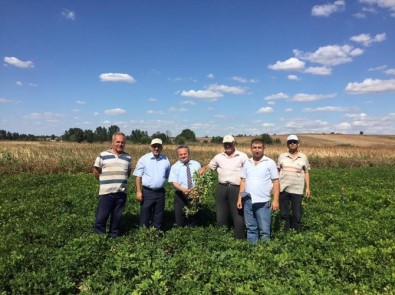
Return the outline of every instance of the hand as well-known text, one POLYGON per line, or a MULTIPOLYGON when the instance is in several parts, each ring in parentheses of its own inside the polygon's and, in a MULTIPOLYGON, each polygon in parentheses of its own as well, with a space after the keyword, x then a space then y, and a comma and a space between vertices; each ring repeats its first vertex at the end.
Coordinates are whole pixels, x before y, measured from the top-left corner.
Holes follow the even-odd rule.
POLYGON ((237 203, 236 205, 238 209, 242 209, 242 203, 241 198, 238 198, 237 203))
POLYGON ((272 211, 275 211, 279 209, 279 204, 278 200, 273 200, 271 206, 272 211))
POLYGON ((310 197, 310 188, 306 188, 306 190, 305 195, 308 200, 310 197))
POLYGON ((143 196, 141 191, 137 191, 139 192, 136 192, 136 199, 140 202, 144 201, 143 200, 143 196))

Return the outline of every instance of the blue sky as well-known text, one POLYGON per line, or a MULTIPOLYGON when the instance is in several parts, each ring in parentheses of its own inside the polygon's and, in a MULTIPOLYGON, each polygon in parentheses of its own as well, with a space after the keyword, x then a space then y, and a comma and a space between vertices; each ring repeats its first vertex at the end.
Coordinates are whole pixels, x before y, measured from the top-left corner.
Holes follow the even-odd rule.
POLYGON ((361 130, 366 134, 395 134, 395 0, 316 1, 296 0, 221 0, 123 1, 0 0, 0 9, 0 129, 20 133, 40 135, 61 135, 70 128, 95 129, 100 126, 118 125, 127 135, 136 128, 145 131, 150 135, 158 131, 176 136, 188 127, 198 136, 216 136, 246 134, 331 133, 358 134, 361 130))

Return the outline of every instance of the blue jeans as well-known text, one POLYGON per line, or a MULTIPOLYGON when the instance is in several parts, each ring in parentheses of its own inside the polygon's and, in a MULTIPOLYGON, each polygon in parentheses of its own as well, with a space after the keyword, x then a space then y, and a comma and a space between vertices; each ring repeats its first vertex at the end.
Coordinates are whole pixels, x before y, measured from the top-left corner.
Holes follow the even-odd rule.
POLYGON ((106 225, 109 218, 110 218, 110 224, 109 233, 108 233, 110 237, 115 237, 119 236, 120 232, 120 221, 122 212, 124 207, 126 203, 127 195, 122 192, 118 193, 113 193, 104 195, 100 195, 98 201, 98 206, 96 214, 96 219, 94 229, 95 232, 99 234, 106 234, 106 225))
POLYGON ((256 243, 259 239, 266 240, 270 240, 271 220, 271 201, 260 203, 252 203, 251 197, 248 196, 244 198, 244 213, 245 223, 247 231, 247 240, 252 243, 256 243))

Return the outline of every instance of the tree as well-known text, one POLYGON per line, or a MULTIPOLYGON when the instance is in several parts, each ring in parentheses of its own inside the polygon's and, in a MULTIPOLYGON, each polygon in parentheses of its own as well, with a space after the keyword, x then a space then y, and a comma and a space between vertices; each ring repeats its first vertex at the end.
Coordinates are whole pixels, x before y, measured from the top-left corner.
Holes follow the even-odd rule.
POLYGON ((120 132, 120 128, 119 127, 115 125, 111 125, 108 129, 107 138, 109 141, 112 141, 112 135, 115 133, 120 132))
POLYGON ((97 127, 95 131, 95 135, 96 141, 103 142, 105 142, 107 139, 107 129, 104 127, 97 127))
POLYGON ((152 140, 154 138, 160 138, 162 140, 163 144, 171 143, 171 141, 169 137, 164 133, 161 133, 158 131, 151 136, 152 140))
POLYGON ((273 144, 273 141, 270 135, 266 133, 261 135, 261 139, 263 140, 265 144, 273 144))
POLYGON ((142 131, 138 129, 136 129, 131 131, 131 135, 127 138, 133 143, 138 143, 145 144, 150 142, 150 138, 148 135, 147 131, 142 131))
POLYGON ((198 141, 196 139, 195 133, 192 130, 188 129, 184 129, 177 137, 179 136, 185 138, 186 141, 194 142, 198 141))
POLYGON ((212 137, 210 142, 213 143, 222 143, 223 138, 219 136, 214 136, 212 137))

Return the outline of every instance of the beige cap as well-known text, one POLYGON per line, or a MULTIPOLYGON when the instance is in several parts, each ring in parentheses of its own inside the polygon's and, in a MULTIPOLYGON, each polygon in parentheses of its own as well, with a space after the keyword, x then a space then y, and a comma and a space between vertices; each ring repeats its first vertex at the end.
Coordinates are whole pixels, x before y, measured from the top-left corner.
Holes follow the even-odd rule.
POLYGON ((299 141, 297 136, 295 135, 290 135, 287 137, 287 141, 294 140, 299 141))
POLYGON ((151 145, 151 146, 155 144, 159 144, 162 145, 162 140, 159 138, 154 138, 153 140, 152 138, 151 145))
POLYGON ((228 135, 224 136, 224 137, 222 142, 225 143, 231 143, 235 142, 235 140, 233 136, 231 135, 228 135))

